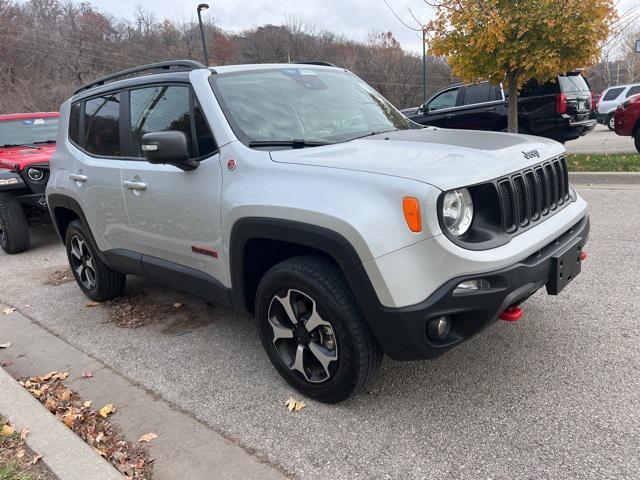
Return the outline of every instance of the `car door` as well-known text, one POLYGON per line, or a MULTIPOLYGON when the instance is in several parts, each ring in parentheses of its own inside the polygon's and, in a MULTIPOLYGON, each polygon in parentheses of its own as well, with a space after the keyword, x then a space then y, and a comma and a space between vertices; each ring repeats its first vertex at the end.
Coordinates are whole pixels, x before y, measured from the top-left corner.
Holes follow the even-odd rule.
POLYGON ((183 266, 217 278, 223 278, 223 269, 217 255, 221 248, 220 199, 222 183, 222 175, 217 148, 212 134, 189 85, 185 84, 160 84, 130 90, 126 99, 129 119, 127 133, 131 158, 123 163, 123 190, 130 223, 130 231, 138 252, 142 253, 148 276, 157 276, 159 271, 181 271, 183 266), (172 165, 153 165, 143 160, 142 136, 147 133, 178 130, 186 134, 191 158, 200 160, 198 169, 186 172, 172 165), (151 270, 150 263, 156 265, 155 275, 151 270))
POLYGON ((466 85, 462 95, 462 107, 456 111, 455 124, 455 128, 478 130, 494 130, 499 126, 502 119, 502 111, 501 104, 503 103, 501 87, 497 86, 493 86, 486 82, 483 83, 466 85))
POLYGON ((119 125, 121 113, 121 93, 110 93, 77 102, 72 106, 72 110, 80 114, 71 116, 79 121, 77 134, 71 134, 70 142, 76 150, 74 166, 70 169, 68 185, 73 195, 80 205, 99 249, 103 251, 118 249, 127 249, 132 247, 128 229, 128 220, 122 190, 122 150, 119 125))
POLYGON ((454 111, 458 104, 458 100, 461 87, 454 87, 438 93, 428 101, 425 104, 421 109, 420 114, 415 120, 419 124, 434 126, 445 128, 455 128, 456 120, 454 111))

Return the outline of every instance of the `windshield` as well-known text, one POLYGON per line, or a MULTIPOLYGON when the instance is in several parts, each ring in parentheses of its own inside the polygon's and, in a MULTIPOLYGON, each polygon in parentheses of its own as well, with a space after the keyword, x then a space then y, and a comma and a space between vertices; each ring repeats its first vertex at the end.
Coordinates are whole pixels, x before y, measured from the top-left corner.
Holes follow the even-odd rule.
POLYGON ((561 91, 566 93, 573 92, 583 92, 591 90, 582 75, 569 75, 567 76, 558 76, 559 79, 561 91))
POLYGON ((337 143, 376 133, 411 128, 409 120, 373 89, 351 73, 340 69, 286 68, 263 70, 214 75, 211 78, 212 87, 236 135, 243 143, 255 146, 260 142, 275 141, 285 142, 294 140, 311 143, 337 143))
POLYGON ((55 142, 58 128, 59 118, 55 117, 51 118, 34 118, 18 120, 0 121, 0 146, 22 145, 27 144, 55 142))

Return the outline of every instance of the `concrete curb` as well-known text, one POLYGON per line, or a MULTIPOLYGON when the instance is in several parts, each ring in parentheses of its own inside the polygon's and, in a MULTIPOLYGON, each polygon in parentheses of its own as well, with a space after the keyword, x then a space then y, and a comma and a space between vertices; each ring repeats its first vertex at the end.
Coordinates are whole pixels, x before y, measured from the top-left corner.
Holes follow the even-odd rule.
POLYGON ((23 428, 30 430, 25 443, 36 453, 43 455, 42 460, 53 473, 61 480, 123 480, 123 476, 113 467, 93 451, 89 446, 48 411, 8 373, 0 367, 0 412, 11 424, 18 431, 23 428))
POLYGON ((571 182, 578 185, 593 184, 629 185, 640 185, 640 172, 570 172, 569 177, 571 182))

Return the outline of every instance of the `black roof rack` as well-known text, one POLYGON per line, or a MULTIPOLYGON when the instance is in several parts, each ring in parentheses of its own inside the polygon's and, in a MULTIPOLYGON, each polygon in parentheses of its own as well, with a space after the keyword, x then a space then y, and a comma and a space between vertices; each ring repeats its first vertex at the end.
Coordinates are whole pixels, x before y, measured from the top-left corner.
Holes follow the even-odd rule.
POLYGON ((315 65, 320 66, 337 67, 336 65, 328 62, 320 61, 302 61, 298 62, 291 62, 289 63, 298 64, 315 65))
POLYGON ((131 68, 102 77, 77 89, 74 93, 74 95, 86 90, 99 86, 101 86, 110 81, 138 73, 148 71, 157 73, 163 71, 175 70, 182 71, 187 71, 208 68, 199 62, 192 60, 170 60, 131 68))

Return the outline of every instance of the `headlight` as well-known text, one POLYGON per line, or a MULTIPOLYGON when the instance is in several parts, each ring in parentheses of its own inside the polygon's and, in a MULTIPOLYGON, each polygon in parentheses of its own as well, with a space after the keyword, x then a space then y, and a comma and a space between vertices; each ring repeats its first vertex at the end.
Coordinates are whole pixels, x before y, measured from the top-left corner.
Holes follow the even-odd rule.
POLYGON ((465 188, 447 192, 444 197, 442 208, 442 215, 445 225, 450 232, 456 236, 460 236, 466 233, 470 227, 473 219, 474 209, 472 198, 468 190, 465 188))
POLYGON ((41 170, 34 168, 30 168, 27 170, 27 174, 30 179, 34 181, 38 181, 42 180, 44 176, 44 172, 41 170))

